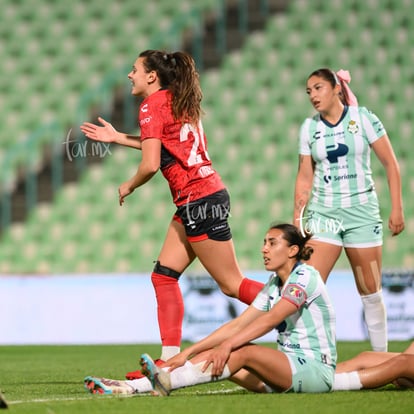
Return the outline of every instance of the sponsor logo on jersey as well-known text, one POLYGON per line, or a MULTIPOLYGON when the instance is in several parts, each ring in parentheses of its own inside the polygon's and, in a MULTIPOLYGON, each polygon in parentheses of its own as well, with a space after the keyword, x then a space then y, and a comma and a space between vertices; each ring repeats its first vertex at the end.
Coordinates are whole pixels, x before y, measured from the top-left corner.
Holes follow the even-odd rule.
POLYGON ((334 177, 334 181, 340 181, 352 179, 356 179, 357 178, 357 174, 355 173, 353 174, 345 174, 337 176, 334 177))
POLYGON ((385 133, 385 129, 381 121, 377 120, 379 121, 377 121, 373 123, 373 127, 375 128, 377 135, 379 135, 385 133))
POLYGON ((150 117, 146 117, 140 120, 140 126, 147 124, 152 120, 152 116, 148 116, 150 117))
POLYGON ((327 145, 326 148, 327 154, 327 158, 330 163, 338 163, 338 158, 344 156, 348 153, 349 149, 350 148, 346 145, 341 143, 334 143, 336 144, 327 145))
POLYGON ((280 346, 290 349, 301 349, 301 347, 299 343, 282 342, 279 338, 277 341, 280 346))
POLYGON ((321 138, 321 131, 316 131, 313 135, 314 140, 317 140, 321 138))

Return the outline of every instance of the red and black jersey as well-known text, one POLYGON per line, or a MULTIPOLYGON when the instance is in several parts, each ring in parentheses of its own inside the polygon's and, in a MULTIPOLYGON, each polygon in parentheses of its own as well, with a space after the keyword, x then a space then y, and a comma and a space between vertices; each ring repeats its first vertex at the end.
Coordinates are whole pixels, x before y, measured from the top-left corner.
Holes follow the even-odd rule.
POLYGON ((174 203, 179 206, 214 193, 225 188, 219 174, 212 168, 212 164, 207 151, 207 143, 201 121, 197 127, 174 119, 171 104, 172 100, 171 93, 167 90, 160 90, 148 96, 142 103, 139 112, 139 120, 142 141, 149 138, 160 139, 162 144, 161 153, 161 170, 169 185, 174 203))

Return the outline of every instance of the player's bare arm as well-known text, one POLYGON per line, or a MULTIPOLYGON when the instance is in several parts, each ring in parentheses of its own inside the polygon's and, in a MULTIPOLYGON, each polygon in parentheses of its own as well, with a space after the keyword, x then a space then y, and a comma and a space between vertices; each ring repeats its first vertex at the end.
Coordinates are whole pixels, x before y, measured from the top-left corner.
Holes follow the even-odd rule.
POLYGON ((209 335, 203 339, 185 349, 179 354, 168 360, 167 363, 171 370, 183 365, 186 359, 190 359, 194 356, 211 349, 219 345, 228 338, 233 336, 246 327, 262 315, 262 311, 258 310, 252 306, 249 306, 242 314, 226 323, 209 335))
POLYGON ((387 134, 386 134, 380 138, 371 145, 377 157, 380 161, 386 171, 390 194, 392 207, 390 216, 388 226, 393 236, 396 236, 404 230, 404 218, 402 197, 400 168, 387 134))
POLYGON ((313 182, 314 166, 312 160, 310 156, 299 155, 299 161, 298 172, 295 185, 294 200, 294 211, 293 224, 298 225, 300 221, 302 212, 309 200, 311 192, 313 182))
POLYGON ((130 147, 141 150, 141 143, 140 136, 131 135, 117 131, 111 124, 102 118, 98 116, 98 121, 103 125, 101 126, 88 122, 84 122, 80 127, 81 131, 85 134, 86 137, 95 141, 103 142, 108 143, 114 143, 125 146, 130 147))
POLYGON ((125 198, 129 195, 137 188, 149 181, 156 173, 160 167, 161 157, 161 140, 148 138, 142 144, 142 160, 138 167, 136 174, 130 179, 119 186, 119 203, 122 207, 125 198))

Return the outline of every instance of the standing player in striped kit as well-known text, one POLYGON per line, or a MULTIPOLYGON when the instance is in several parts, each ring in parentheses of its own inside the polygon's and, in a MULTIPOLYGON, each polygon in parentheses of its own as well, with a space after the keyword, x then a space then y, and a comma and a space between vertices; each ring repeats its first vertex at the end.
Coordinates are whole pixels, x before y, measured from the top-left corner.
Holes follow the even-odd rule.
POLYGON ((317 270, 301 261, 309 259, 313 249, 306 245, 311 235, 303 236, 297 227, 291 224, 274 224, 266 231, 262 252, 265 269, 274 273, 249 307, 238 317, 228 322, 205 338, 185 349, 179 354, 167 361, 164 368, 158 368, 147 354, 141 356, 143 371, 150 381, 151 385, 142 378, 134 381, 120 381, 87 376, 83 381, 88 392, 98 394, 132 394, 149 391, 150 386, 161 395, 168 395, 171 390, 217 380, 229 379, 251 391, 260 393, 283 392, 309 393, 316 392, 329 392, 333 385, 337 356, 335 341, 335 313, 325 284, 317 270), (277 349, 252 343, 256 339, 273 330, 278 325, 277 349))
POLYGON ((387 323, 381 288, 382 250, 382 222, 370 164, 370 153, 372 149, 384 167, 387 175, 392 207, 388 226, 393 235, 397 235, 404 230, 404 220, 399 166, 387 134, 380 120, 364 107, 357 106, 357 100, 348 86, 350 79, 349 72, 340 70, 337 74, 330 69, 324 68, 315 71, 308 77, 306 90, 312 105, 319 113, 313 117, 306 119, 302 125, 300 134, 299 165, 296 181, 294 207, 294 223, 303 231, 310 231, 314 236, 310 242, 314 249, 314 254, 309 263, 320 271, 322 278, 326 281, 343 248, 349 260, 363 305, 365 319, 372 347, 376 351, 387 351, 387 323))
MULTIPOLYGON (((113 142, 141 150, 142 158, 135 175, 119 187, 119 204, 123 204, 126 197, 136 189, 150 180, 159 169, 167 180, 177 209, 170 223, 165 240, 151 276, 156 295, 158 310, 158 320, 162 344, 161 360, 166 360, 180 351, 181 336, 184 308, 182 295, 178 281, 181 274, 197 257, 225 294, 250 304, 264 284, 244 277, 237 263, 231 233, 228 222, 230 207, 229 195, 219 175, 213 168, 207 150, 207 143, 201 121, 201 104, 202 94, 194 61, 191 56, 183 52, 168 53, 156 50, 148 50, 139 54, 128 77, 132 84, 132 95, 144 97, 139 110, 140 137, 131 136, 117 131, 107 122, 99 117, 102 127, 86 122, 80 128, 89 139, 105 142, 113 142)), ((142 376, 138 370, 127 374, 128 379, 142 376)))

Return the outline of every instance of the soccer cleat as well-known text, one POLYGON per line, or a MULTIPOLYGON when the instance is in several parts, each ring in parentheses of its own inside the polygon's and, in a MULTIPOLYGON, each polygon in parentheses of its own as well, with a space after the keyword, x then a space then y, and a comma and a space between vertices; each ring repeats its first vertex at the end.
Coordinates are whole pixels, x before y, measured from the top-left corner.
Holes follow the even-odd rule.
POLYGON ((158 367, 156 364, 148 354, 142 354, 140 362, 142 367, 141 371, 150 381, 153 389, 157 395, 162 396, 167 396, 170 394, 171 390, 170 374, 164 370, 158 367))
MULTIPOLYGON (((145 375, 140 371, 142 370, 135 370, 137 371, 128 372, 126 375, 126 379, 129 380, 139 379, 145 377, 145 375)), ((160 359, 157 359, 154 361, 157 366, 163 365, 164 361, 160 359)))
POLYGON ((87 391, 93 394, 101 394, 99 395, 108 394, 121 394, 130 395, 135 393, 134 388, 126 383, 125 381, 121 381, 103 378, 99 378, 90 376, 84 377, 84 386, 87 391))

